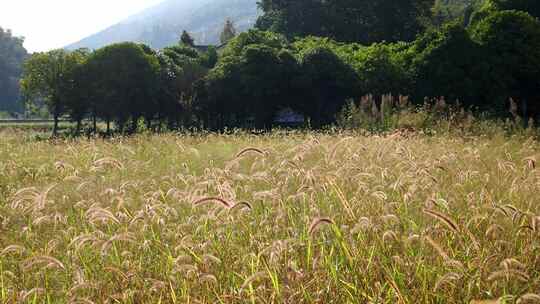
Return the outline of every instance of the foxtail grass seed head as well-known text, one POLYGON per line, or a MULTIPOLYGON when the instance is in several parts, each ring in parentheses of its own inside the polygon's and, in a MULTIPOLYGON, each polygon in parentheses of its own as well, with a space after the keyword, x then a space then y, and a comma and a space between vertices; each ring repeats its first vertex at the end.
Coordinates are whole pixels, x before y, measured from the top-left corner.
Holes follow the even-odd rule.
POLYGON ((309 234, 312 235, 322 226, 325 225, 333 225, 335 224, 334 221, 329 218, 315 218, 310 225, 308 231, 309 234))
MULTIPOLYGON (((540 208, 535 200, 540 184, 540 173, 536 170, 540 147, 535 129, 525 129, 517 118, 502 122, 483 119, 444 98, 426 99, 426 106, 414 107, 406 96, 366 96, 350 101, 345 118, 360 127, 332 128, 316 131, 280 129, 261 133, 231 130, 221 133, 188 131, 117 135, 108 138, 94 137, 42 140, 27 131, 0 130, 0 303, 245 303, 511 303, 540 303, 538 292, 538 242, 540 235, 540 208)), ((186 104, 184 119, 194 110, 186 104)))

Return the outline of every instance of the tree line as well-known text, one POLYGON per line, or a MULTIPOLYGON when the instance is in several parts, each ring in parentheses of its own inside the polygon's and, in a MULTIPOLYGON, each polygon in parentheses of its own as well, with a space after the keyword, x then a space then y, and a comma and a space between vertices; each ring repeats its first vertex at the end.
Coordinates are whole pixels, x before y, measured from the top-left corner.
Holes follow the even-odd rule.
POLYGON ((334 123, 337 115, 349 100, 357 101, 365 94, 383 95, 388 93, 408 95, 413 102, 422 103, 427 99, 440 97, 501 116, 510 97, 517 101, 523 117, 537 117, 540 113, 538 104, 540 81, 540 41, 539 2, 535 0, 496 0, 474 1, 461 7, 457 17, 450 13, 442 16, 433 1, 421 0, 385 1, 353 1, 263 0, 260 4, 264 12, 257 23, 257 28, 236 36, 232 23, 227 22, 223 35, 224 48, 199 50, 185 31, 179 44, 156 51, 142 44, 128 43, 115 44, 94 51, 82 50, 71 52, 59 50, 34 55, 26 62, 21 86, 26 100, 43 100, 56 121, 65 114, 77 123, 77 131, 85 118, 91 120, 95 131, 97 121, 106 122, 108 132, 112 122, 119 132, 135 132, 140 121, 144 121, 149 129, 193 127, 220 130, 237 127, 267 129, 272 127, 280 110, 290 109, 304 116, 311 127, 318 128, 334 123))

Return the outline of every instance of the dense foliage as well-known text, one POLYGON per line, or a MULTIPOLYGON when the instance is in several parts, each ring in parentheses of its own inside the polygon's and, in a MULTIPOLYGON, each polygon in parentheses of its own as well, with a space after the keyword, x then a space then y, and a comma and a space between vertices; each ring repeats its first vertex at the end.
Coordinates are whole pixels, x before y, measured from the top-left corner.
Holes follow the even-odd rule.
POLYGON ((428 32, 415 41, 410 47, 411 66, 414 72, 414 89, 412 93, 414 99, 418 99, 444 96, 452 101, 459 100, 468 105, 484 106, 487 110, 493 104, 486 100, 484 88, 487 69, 487 64, 484 59, 485 55, 478 44, 473 41, 467 31, 461 26, 457 24, 449 24, 440 29, 428 32))
MULTIPOLYGON (((151 129, 193 127, 220 130, 237 127, 263 129, 271 129, 284 111, 291 111, 304 117, 295 121, 317 129, 333 124, 344 107, 359 105, 361 96, 391 94, 409 96, 413 103, 420 104, 444 97, 447 101, 501 116, 508 115, 509 100, 513 100, 512 114, 518 114, 527 119, 540 117, 539 95, 540 83, 540 22, 536 17, 536 2, 524 0, 432 1, 288 1, 267 0, 260 2, 265 14, 259 19, 259 27, 273 31, 256 29, 233 36, 235 32, 231 22, 226 23, 223 38, 227 42, 221 49, 196 47, 188 32, 184 31, 180 43, 157 52, 144 45, 129 43, 112 45, 93 52, 81 51, 70 53, 58 51, 34 55, 27 64, 23 86, 26 96, 44 99, 54 117, 67 114, 80 125, 83 118, 92 118, 96 130, 96 121, 113 122, 118 131, 135 132, 141 119, 151 129), (56 67, 59 55, 66 57, 65 64, 56 67), (38 77, 52 77, 52 83, 38 77)), ((382 107, 382 99, 376 97, 373 101, 374 112, 382 107)))
POLYGON ((434 0, 381 0, 377 1, 367 0, 336 0, 322 1, 300 0, 287 1, 277 0, 262 0, 260 6, 264 12, 257 23, 257 27, 264 30, 271 30, 285 34, 288 38, 311 35, 329 37, 341 41, 352 42, 369 43, 385 41, 393 42, 398 41, 409 41, 414 39, 416 35, 422 31, 429 16, 434 0))
POLYGON ((23 39, 19 37, 14 37, 10 30, 5 30, 0 27, 0 111, 15 112, 22 111, 22 105, 19 101, 19 91, 18 80, 22 71, 22 63, 27 56, 27 53, 23 46, 23 39))
MULTIPOLYGON (((21 82, 21 87, 25 100, 28 102, 39 100, 44 102, 55 121, 54 126, 53 133, 56 133, 58 124, 59 117, 67 111, 67 107, 71 102, 70 88, 74 88, 73 84, 76 67, 81 61, 82 52, 69 52, 62 50, 55 50, 48 53, 40 53, 32 55, 25 63, 24 68, 23 80, 21 82)), ((78 104, 83 101, 77 101, 78 104)))
POLYGON ((484 59, 489 67, 487 73, 491 92, 493 97, 498 96, 510 96, 519 100, 522 106, 523 115, 527 115, 530 107, 536 115, 540 109, 537 104, 540 85, 540 22, 525 12, 511 11, 501 11, 490 15, 485 19, 479 22, 473 32, 473 36, 484 48, 484 59))

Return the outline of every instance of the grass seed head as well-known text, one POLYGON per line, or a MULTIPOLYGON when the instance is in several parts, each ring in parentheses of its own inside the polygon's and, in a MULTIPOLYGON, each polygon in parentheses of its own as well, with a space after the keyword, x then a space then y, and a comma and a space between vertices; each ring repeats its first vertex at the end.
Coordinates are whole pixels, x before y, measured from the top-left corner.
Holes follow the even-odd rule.
POLYGON ((315 218, 312 222, 309 227, 308 233, 311 235, 313 235, 317 230, 320 226, 325 225, 333 225, 335 224, 333 220, 329 218, 315 218))

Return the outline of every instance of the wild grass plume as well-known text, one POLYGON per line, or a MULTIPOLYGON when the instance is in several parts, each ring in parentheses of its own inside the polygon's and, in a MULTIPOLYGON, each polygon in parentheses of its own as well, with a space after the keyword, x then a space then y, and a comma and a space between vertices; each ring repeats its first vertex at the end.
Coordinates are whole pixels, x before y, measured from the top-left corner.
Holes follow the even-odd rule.
POLYGON ((540 303, 540 206, 537 199, 540 188, 540 172, 535 160, 540 158, 539 142, 522 135, 461 136, 412 133, 406 136, 360 134, 356 132, 275 132, 262 135, 236 134, 151 134, 106 139, 35 140, 21 131, 0 131, 0 303, 540 303))

